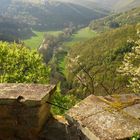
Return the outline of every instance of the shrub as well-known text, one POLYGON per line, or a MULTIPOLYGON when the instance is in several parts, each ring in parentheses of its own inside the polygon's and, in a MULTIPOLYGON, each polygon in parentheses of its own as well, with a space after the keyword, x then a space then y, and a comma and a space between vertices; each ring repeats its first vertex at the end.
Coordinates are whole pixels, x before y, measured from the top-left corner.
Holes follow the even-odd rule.
MULTIPOLYGON (((122 66, 119 69, 119 71, 122 75, 127 76, 127 77, 129 81, 129 83, 128 87, 130 87, 134 92, 135 93, 140 93, 140 39, 136 40, 138 41, 133 41, 135 45, 134 46, 132 49, 132 52, 126 54, 124 58, 122 66)), ((139 35, 139 30, 138 33, 139 35)))
POLYGON ((36 51, 35 50, 31 50, 27 48, 20 44, 3 42, 0 42, 0 83, 6 82, 7 83, 48 83, 49 81, 49 76, 50 70, 43 62, 42 56, 36 51))
POLYGON ((60 83, 57 85, 57 89, 56 92, 53 97, 52 102, 52 103, 56 105, 55 107, 53 104, 52 109, 52 113, 56 115, 62 115, 69 109, 77 103, 78 101, 75 96, 71 95, 63 95, 61 94, 60 83))

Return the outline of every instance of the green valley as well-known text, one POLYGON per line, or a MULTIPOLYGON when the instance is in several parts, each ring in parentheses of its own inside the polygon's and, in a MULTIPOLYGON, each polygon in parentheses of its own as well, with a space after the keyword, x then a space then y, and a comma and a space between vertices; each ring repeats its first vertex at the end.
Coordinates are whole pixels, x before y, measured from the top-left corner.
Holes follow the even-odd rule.
POLYGON ((76 32, 77 33, 72 34, 68 40, 69 41, 64 41, 62 45, 62 50, 64 50, 67 52, 65 53, 63 53, 65 54, 61 56, 59 60, 60 60, 59 62, 59 66, 62 71, 63 74, 66 75, 67 75, 66 70, 66 59, 67 53, 72 47, 75 47, 77 43, 83 42, 88 40, 97 36, 97 33, 90 29, 91 28, 85 27, 87 28, 83 28, 76 32))
POLYGON ((60 31, 47 31, 45 32, 33 31, 34 35, 28 39, 24 40, 23 41, 27 47, 36 49, 39 48, 43 41, 45 37, 45 35, 46 33, 50 35, 57 36, 62 32, 60 31))
POLYGON ((69 41, 65 41, 64 43, 64 46, 72 46, 76 43, 85 41, 96 36, 97 33, 89 28, 90 27, 85 27, 87 28, 83 28, 78 31, 71 36, 68 40, 69 41))
POLYGON ((140 140, 140 0, 0 0, 0 112, 0 140, 92 140, 96 139, 101 140, 140 140))
MULTIPOLYGON (((24 78, 31 83, 38 83, 37 79, 43 83, 49 83, 57 85, 57 92, 54 96, 54 103, 62 105, 68 109, 78 101, 92 94, 97 95, 109 95, 129 93, 138 91, 139 83, 136 82, 140 80, 139 76, 139 59, 135 61, 135 58, 139 58, 139 56, 133 58, 139 49, 138 46, 139 35, 140 29, 139 30, 140 16, 140 4, 139 0, 92 0, 69 0, 28 0, 2 0, 0 3, 0 10, 2 11, 0 14, 0 41, 6 41, 10 43, 1 43, 1 53, 0 60, 3 68, 0 67, 0 76, 3 77, 1 81, 8 82, 16 82, 20 81, 24 82, 24 78), (38 62, 30 61, 29 66, 28 65, 28 59, 33 61, 33 57, 36 57, 36 53, 38 54, 37 58, 38 62), (20 70, 21 79, 19 81, 18 76, 17 69, 20 70), (10 56, 14 56, 18 61, 13 62, 10 56), (45 71, 47 71, 47 82, 45 80, 45 71), (14 47, 17 48, 18 53, 14 52, 14 47), (136 73, 133 74, 133 66, 136 65, 134 69, 136 73), (25 60, 24 68, 19 63, 24 63, 25 60), (23 51, 19 56, 20 52, 21 47, 23 51), (38 73, 41 76, 36 79, 38 73), (127 68, 128 73, 124 73, 127 68), (132 57, 134 61, 129 60, 132 57), (47 70, 43 68, 47 66, 47 70), (13 69, 14 73, 12 76, 12 71, 13 69), (9 58, 7 60, 7 53, 9 58), (7 62, 8 67, 5 66, 7 62), (10 70, 10 63, 12 68, 10 70), (36 64, 38 72, 36 71, 36 64), (6 45, 5 49, 2 48, 6 45), (130 58, 129 55, 133 55, 130 58), (126 60, 128 61, 126 66, 126 60), (7 49, 11 51, 6 51, 7 49)), ((55 108, 56 113, 60 114, 66 112, 55 108)))

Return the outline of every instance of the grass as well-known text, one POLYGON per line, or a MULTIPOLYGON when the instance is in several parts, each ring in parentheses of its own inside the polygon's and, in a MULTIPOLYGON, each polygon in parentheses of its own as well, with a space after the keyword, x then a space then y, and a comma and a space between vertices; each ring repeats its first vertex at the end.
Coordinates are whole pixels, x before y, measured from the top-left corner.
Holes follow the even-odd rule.
POLYGON ((25 45, 30 48, 38 48, 41 44, 44 38, 45 32, 43 32, 33 31, 35 35, 36 36, 32 36, 31 38, 24 40, 25 45))
POLYGON ((44 36, 46 33, 54 36, 58 36, 61 32, 62 31, 53 31, 43 32, 33 31, 35 35, 36 36, 32 36, 31 38, 24 40, 25 45, 30 48, 34 49, 38 48, 41 44, 44 38, 44 36))
POLYGON ((52 35, 56 37, 61 33, 63 32, 61 31, 49 31, 46 33, 52 35))
MULTIPOLYGON (((97 34, 97 33, 90 29, 91 28, 86 27, 86 28, 81 29, 76 33, 71 36, 67 42, 66 40, 63 44, 63 50, 65 51, 69 51, 70 46, 71 47, 76 43, 85 41, 98 35, 97 34)), ((67 53, 66 53, 62 55, 61 56, 58 63, 59 68, 62 74, 63 73, 65 75, 66 75, 66 71, 65 69, 66 63, 66 59, 67 53)))
POLYGON ((85 41, 96 36, 97 35, 96 32, 95 32, 89 28, 87 27, 82 29, 81 29, 76 33, 72 35, 68 41, 64 42, 64 46, 68 46, 68 47, 72 46, 76 43, 85 41))
POLYGON ((60 51, 58 55, 57 53, 58 66, 60 74, 61 72, 64 76, 66 73, 65 69, 66 63, 66 59, 65 58, 67 54, 67 52, 63 51, 61 51, 61 53, 60 51))

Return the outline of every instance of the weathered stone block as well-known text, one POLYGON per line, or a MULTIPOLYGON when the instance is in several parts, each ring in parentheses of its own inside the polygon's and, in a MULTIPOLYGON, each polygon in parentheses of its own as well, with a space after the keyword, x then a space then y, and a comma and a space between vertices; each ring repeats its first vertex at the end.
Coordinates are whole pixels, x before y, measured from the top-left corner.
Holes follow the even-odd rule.
POLYGON ((17 138, 26 140, 31 139, 31 140, 36 139, 37 136, 42 129, 50 114, 50 105, 46 103, 46 102, 51 100, 51 96, 55 90, 56 87, 52 85, 46 85, 26 84, 0 84, 0 140, 13 140, 17 138))
POLYGON ((74 107, 67 112, 66 116, 69 122, 76 125, 78 129, 82 132, 83 136, 84 134, 88 140, 125 140, 130 138, 136 132, 140 134, 140 95, 130 94, 131 95, 126 95, 106 96, 104 97, 100 96, 96 96, 92 95, 82 101, 74 107))

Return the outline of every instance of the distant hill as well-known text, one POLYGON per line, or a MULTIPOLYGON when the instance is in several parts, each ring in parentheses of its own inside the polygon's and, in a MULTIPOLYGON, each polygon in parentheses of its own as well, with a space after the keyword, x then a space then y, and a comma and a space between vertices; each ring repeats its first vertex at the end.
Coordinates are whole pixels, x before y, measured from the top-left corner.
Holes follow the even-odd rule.
POLYGON ((100 4, 102 3, 99 3, 93 0, 50 0, 53 1, 65 2, 66 3, 67 2, 75 4, 80 5, 87 8, 96 10, 102 12, 107 12, 106 9, 107 8, 102 5, 100 4))
POLYGON ((100 31, 104 31, 109 29, 121 27, 121 26, 130 24, 130 25, 139 23, 140 19, 140 8, 136 8, 131 10, 130 10, 124 13, 114 14, 115 15, 108 16, 104 18, 97 20, 92 21, 89 26, 94 30, 100 31))
POLYGON ((2 0, 0 3, 0 10, 2 11, 1 14, 5 17, 12 17, 12 18, 28 24, 29 25, 33 28, 42 29, 61 28, 65 28, 63 27, 70 25, 68 24, 81 25, 86 25, 93 19, 95 19, 103 17, 107 15, 109 13, 100 7, 92 9, 85 6, 79 5, 78 4, 61 2, 49 0, 2 0))
POLYGON ((91 1, 99 4, 99 5, 108 9, 115 12, 123 12, 129 10, 133 8, 139 7, 140 5, 140 0, 91 0, 91 1))
POLYGON ((94 8, 96 4, 96 7, 101 6, 99 7, 104 7, 106 9, 116 12, 121 12, 129 10, 133 8, 139 7, 140 5, 140 0, 56 0, 59 1, 64 1, 76 3, 82 5, 94 8))
POLYGON ((14 41, 19 42, 21 38, 24 39, 34 35, 34 34, 28 25, 24 23, 20 22, 17 20, 13 20, 12 18, 8 17, 6 17, 0 16, 0 40, 3 41, 7 41, 12 42, 14 41))
POLYGON ((113 10, 117 12, 121 12, 125 11, 138 7, 140 7, 140 0, 118 0, 117 4, 113 6, 113 10))

